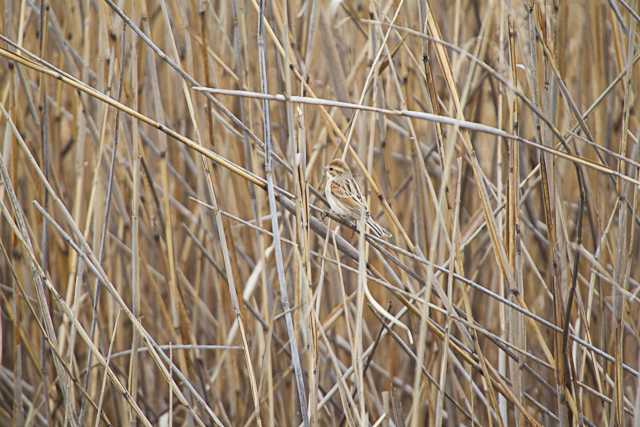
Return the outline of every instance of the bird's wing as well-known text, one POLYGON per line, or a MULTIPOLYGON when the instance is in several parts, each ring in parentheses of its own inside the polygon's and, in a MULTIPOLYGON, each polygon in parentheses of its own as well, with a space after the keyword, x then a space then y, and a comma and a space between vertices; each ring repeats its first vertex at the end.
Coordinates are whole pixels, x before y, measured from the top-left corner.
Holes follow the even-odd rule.
POLYGON ((361 192, 355 180, 351 179, 347 179, 345 180, 337 180, 331 183, 331 190, 334 196, 342 202, 345 206, 354 211, 358 212, 363 208, 367 208, 361 192))

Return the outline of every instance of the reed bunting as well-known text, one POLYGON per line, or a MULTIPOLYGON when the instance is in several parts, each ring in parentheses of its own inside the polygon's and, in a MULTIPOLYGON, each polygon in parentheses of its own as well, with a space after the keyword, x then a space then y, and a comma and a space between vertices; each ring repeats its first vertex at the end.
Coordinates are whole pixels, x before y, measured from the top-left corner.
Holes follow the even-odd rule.
POLYGON ((332 211, 339 216, 357 222, 360 218, 361 213, 364 208, 366 220, 372 235, 381 238, 387 238, 392 235, 384 228, 375 222, 369 214, 365 199, 349 167, 346 162, 340 159, 334 159, 325 168, 327 176, 325 188, 325 195, 332 211))

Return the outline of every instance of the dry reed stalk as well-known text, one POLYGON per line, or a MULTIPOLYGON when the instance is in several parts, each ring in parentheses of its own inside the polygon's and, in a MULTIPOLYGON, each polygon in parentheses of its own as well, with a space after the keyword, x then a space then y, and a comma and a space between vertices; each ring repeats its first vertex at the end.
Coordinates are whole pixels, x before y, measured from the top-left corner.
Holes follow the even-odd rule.
POLYGON ((637 425, 640 418, 639 255, 640 122, 637 116, 640 0, 566 2, 534 0, 377 1, 347 0, 116 1, 4 0, 0 10, 0 425, 174 425, 520 425, 637 425), (322 168, 334 157, 344 157, 360 175, 373 216, 394 232, 394 238, 383 241, 327 211, 322 168))

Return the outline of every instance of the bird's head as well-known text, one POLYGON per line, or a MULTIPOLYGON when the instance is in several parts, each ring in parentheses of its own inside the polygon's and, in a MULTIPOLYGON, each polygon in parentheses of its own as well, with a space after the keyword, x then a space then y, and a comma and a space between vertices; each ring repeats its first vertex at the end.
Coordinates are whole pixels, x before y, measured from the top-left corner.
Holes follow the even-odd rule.
POLYGON ((326 171, 329 177, 332 178, 351 174, 350 168, 344 160, 337 158, 329 163, 325 168, 326 171))

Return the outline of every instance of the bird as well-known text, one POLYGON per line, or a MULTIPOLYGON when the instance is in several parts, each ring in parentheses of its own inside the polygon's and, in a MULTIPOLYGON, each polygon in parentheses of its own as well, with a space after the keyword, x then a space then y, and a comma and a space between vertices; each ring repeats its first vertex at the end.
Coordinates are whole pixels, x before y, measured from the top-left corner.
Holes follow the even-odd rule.
POLYGON ((371 217, 364 197, 347 163, 340 158, 336 158, 329 163, 325 168, 326 174, 325 195, 332 211, 339 216, 354 221, 360 220, 362 210, 364 209, 365 213, 366 222, 369 227, 371 234, 379 238, 386 238, 391 237, 391 234, 371 217))

